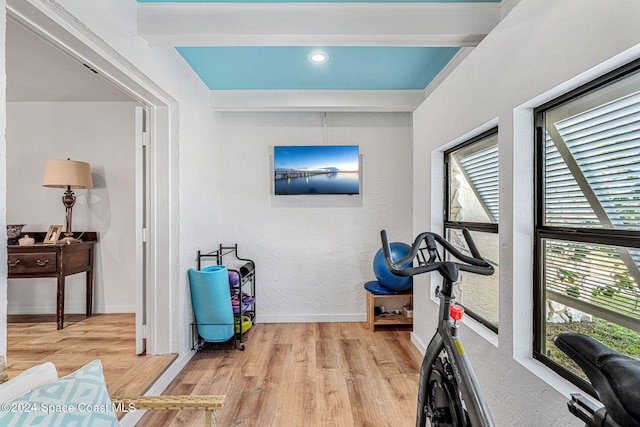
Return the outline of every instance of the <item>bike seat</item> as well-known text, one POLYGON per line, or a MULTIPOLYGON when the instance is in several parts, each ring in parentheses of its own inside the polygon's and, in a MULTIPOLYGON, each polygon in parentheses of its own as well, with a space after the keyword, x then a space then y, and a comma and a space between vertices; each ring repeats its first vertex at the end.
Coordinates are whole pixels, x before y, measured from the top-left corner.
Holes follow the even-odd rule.
POLYGON ((577 363, 587 376, 610 417, 619 424, 623 426, 640 426, 640 389, 638 385, 640 381, 640 360, 621 354, 591 337, 575 333, 561 333, 555 339, 555 345, 577 363))

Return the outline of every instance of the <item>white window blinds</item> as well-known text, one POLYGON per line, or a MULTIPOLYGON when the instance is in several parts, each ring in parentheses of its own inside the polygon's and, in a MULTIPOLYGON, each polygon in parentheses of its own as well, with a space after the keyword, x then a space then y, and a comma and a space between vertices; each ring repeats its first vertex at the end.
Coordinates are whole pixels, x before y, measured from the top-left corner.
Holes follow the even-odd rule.
MULTIPOLYGON (((545 120, 544 225, 556 227, 617 229, 635 232, 640 231, 640 90, 629 95, 603 101, 602 97, 595 96, 567 104, 548 113, 545 120)), ((547 239, 544 243, 544 278, 549 298, 583 309, 587 305, 591 314, 601 313, 604 318, 616 317, 616 322, 638 330, 638 322, 634 320, 640 318, 640 294, 637 287, 640 282, 640 249, 629 247, 547 239)), ((608 97, 617 95, 615 89, 608 97)))
POLYGON ((612 228, 630 230, 640 230, 640 93, 629 96, 556 122, 548 122, 555 115, 547 115, 545 189, 546 225, 612 228))

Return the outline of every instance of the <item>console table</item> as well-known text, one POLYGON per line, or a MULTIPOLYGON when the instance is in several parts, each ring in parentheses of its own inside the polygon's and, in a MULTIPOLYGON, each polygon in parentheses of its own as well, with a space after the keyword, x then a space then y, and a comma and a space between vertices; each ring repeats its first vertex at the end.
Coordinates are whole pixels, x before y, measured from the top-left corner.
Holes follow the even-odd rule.
POLYGON ((94 246, 97 240, 96 232, 74 233, 75 238, 81 235, 82 242, 67 244, 42 244, 46 233, 34 232, 23 233, 35 238, 37 243, 33 245, 7 245, 8 259, 8 278, 57 278, 57 307, 56 314, 57 330, 63 329, 64 317, 65 277, 86 271, 86 316, 90 316, 92 312, 93 270, 94 246))

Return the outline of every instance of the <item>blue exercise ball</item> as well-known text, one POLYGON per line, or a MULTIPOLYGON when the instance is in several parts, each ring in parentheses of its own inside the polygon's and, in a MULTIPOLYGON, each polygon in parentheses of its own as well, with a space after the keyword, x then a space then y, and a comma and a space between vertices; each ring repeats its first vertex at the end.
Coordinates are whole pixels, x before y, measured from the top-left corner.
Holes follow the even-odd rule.
MULTIPOLYGON (((376 253, 373 262, 373 269, 379 283, 383 286, 394 291, 399 292, 407 291, 412 288, 412 276, 398 276, 393 274, 387 267, 384 257, 384 253, 381 247, 376 253)), ((391 258, 394 262, 409 254, 412 247, 405 243, 399 242, 392 242, 390 245, 390 254, 391 258)), ((409 267, 413 264, 411 260, 401 267, 409 267)))

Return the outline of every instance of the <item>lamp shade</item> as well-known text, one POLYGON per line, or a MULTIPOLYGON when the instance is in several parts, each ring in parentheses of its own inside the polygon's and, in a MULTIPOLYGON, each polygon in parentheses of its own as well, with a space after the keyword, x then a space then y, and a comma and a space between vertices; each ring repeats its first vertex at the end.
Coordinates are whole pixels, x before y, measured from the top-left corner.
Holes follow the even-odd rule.
POLYGON ((71 187, 72 188, 93 188, 90 164, 86 162, 67 160, 47 160, 45 166, 43 181, 42 185, 46 187, 63 188, 71 187))

